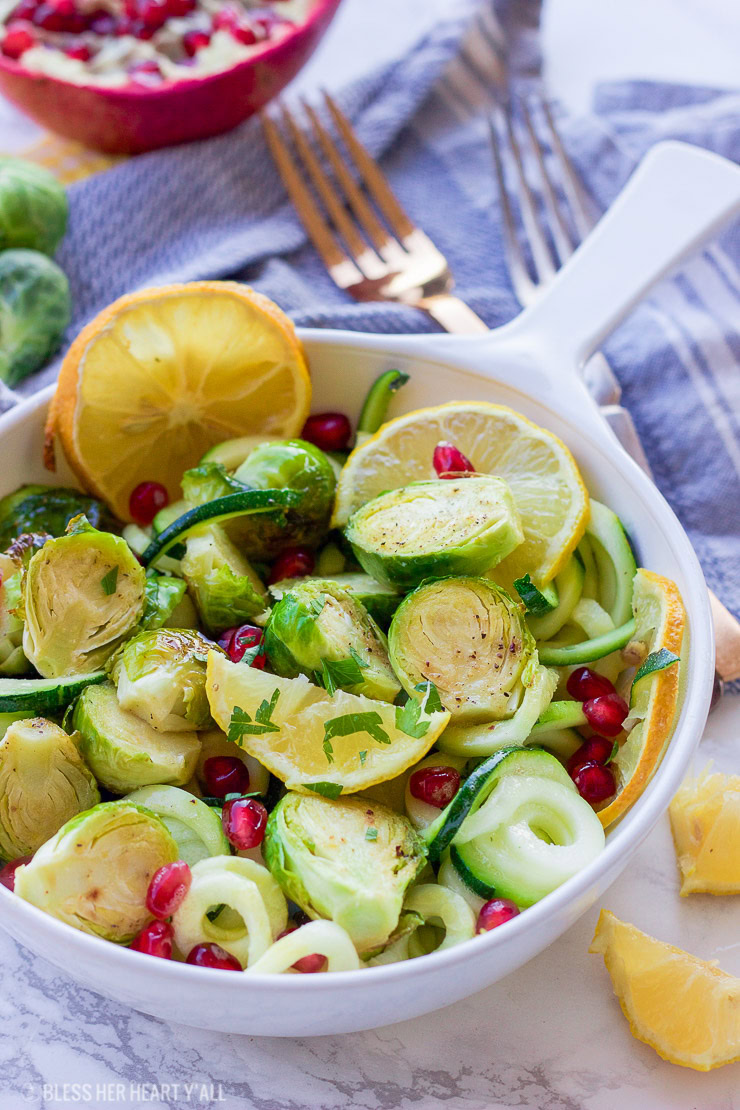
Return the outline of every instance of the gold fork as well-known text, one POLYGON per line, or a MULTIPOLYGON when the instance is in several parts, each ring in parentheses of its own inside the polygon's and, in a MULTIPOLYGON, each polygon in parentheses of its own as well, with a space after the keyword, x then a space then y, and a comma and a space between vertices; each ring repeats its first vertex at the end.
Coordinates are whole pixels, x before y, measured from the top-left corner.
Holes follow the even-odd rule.
POLYGON ((489 331, 485 323, 462 301, 451 293, 454 283, 447 261, 429 237, 411 221, 397 200, 379 166, 361 144, 349 122, 328 93, 323 93, 326 105, 349 159, 308 102, 301 102, 313 135, 312 143, 284 104, 282 108, 282 123, 298 158, 293 155, 276 122, 266 114, 262 116, 267 142, 285 186, 311 240, 323 260, 334 283, 359 302, 392 301, 422 309, 448 332, 468 334, 489 331), (325 169, 318 152, 324 154, 325 169))

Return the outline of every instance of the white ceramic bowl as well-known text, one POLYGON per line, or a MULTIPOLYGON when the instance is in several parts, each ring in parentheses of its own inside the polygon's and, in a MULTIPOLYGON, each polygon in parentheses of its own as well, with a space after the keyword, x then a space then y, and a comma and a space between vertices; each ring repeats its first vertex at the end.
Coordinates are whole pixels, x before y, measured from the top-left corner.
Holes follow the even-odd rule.
MULTIPOLYGON (((589 867, 502 928, 449 950, 408 962, 354 972, 312 976, 242 976, 154 959, 82 934, 0 888, 0 923, 13 937, 93 990, 155 1016, 204 1028, 257 1035, 299 1036, 348 1032, 404 1020, 459 1000, 502 978, 548 946, 605 893, 664 811, 683 776, 700 737, 708 709, 713 677, 713 643, 704 579, 690 543, 668 505, 639 468, 622 451, 588 397, 574 367, 659 273, 740 201, 740 174, 720 159, 671 143, 644 165, 592 242, 581 252, 539 306, 486 338, 384 337, 312 331, 302 333, 312 369, 315 410, 338 409, 356 417, 367 386, 382 371, 395 366, 410 373, 412 379, 395 401, 395 413, 442 401, 474 398, 509 404, 560 435, 574 451, 590 490, 619 514, 637 547, 641 564, 677 581, 687 609, 691 648, 684 662, 680 710, 674 735, 659 770, 639 801, 608 835, 606 849, 589 867), (690 179, 686 194, 666 217, 665 189, 690 179)), ((0 418, 0 488, 4 494, 23 482, 48 481, 41 463, 42 430, 50 389, 0 418)), ((70 481, 62 470, 57 480, 70 481)))

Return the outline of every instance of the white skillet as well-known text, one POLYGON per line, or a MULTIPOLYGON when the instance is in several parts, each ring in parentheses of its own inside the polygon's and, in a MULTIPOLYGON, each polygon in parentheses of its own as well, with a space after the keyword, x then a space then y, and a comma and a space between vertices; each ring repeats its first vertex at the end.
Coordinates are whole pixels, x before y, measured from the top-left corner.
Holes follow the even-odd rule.
MULTIPOLYGON (((615 439, 581 381, 579 367, 654 282, 740 210, 740 169, 718 157, 677 142, 654 147, 607 215, 534 307, 486 337, 418 336, 393 337, 313 330, 302 331, 312 370, 315 410, 341 410, 356 418, 365 390, 379 372, 394 366, 409 372, 412 379, 395 401, 395 413, 456 399, 483 399, 509 404, 560 435, 575 453, 590 491, 618 512, 637 545, 641 564, 678 581, 688 613, 691 650, 684 661, 681 713, 668 751, 649 788, 608 837, 606 851, 580 874, 501 929, 447 951, 405 963, 334 975, 244 976, 154 959, 77 932, 0 889, 0 923, 12 936, 86 986, 150 1014, 204 1028, 257 1035, 299 1036, 348 1032, 407 1019, 461 999, 498 980, 544 949, 603 895, 663 813, 683 777, 700 738, 708 710, 713 678, 713 639, 705 582, 691 545, 667 503, 615 439)), ((41 463, 42 430, 50 388, 0 417, 0 493, 24 483, 50 480, 41 463)), ((671 394, 666 383, 665 420, 671 420, 671 394)), ((70 474, 61 471, 56 480, 70 482, 70 474)))

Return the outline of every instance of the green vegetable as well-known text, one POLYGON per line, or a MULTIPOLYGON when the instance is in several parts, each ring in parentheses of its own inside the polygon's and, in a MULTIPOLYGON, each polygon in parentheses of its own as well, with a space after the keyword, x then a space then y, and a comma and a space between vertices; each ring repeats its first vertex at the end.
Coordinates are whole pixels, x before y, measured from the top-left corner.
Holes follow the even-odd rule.
POLYGON ((316 796, 289 792, 276 806, 268 821, 263 853, 268 867, 287 895, 313 918, 329 918, 347 930, 360 954, 370 955, 384 946, 397 926, 406 890, 423 868, 426 862, 422 842, 406 818, 379 804, 363 799, 332 800, 316 796), (365 839, 369 828, 378 832, 374 840, 365 839))
POLYGON ((528 613, 541 616, 550 612, 558 606, 558 594, 556 586, 552 583, 545 586, 540 590, 534 585, 529 574, 525 574, 524 576, 514 581, 514 586, 528 613))
POLYGON ((527 621, 530 630, 538 643, 551 638, 568 622, 582 594, 584 581, 584 568, 576 556, 569 559, 564 568, 555 578, 554 585, 558 599, 556 607, 550 611, 539 616, 528 614, 527 621))
POLYGON ((93 672, 101 668, 123 640, 133 631, 145 609, 145 574, 126 542, 118 536, 95 530, 81 517, 70 523, 68 534, 48 541, 30 560, 23 582, 23 605, 25 620, 23 648, 26 655, 43 677, 54 677, 93 672), (105 577, 115 570, 116 579, 110 592, 106 592, 113 579, 105 577))
POLYGON ((361 566, 377 580, 402 591, 412 588, 427 578, 456 574, 481 574, 489 570, 522 542, 523 532, 509 487, 501 478, 477 476, 464 479, 420 482, 382 494, 358 509, 349 520, 345 533, 361 566))
POLYGON ((216 634, 227 628, 247 623, 265 624, 269 613, 267 590, 247 560, 240 553, 219 525, 212 525, 188 537, 186 541, 186 552, 182 560, 182 571, 193 596, 203 624, 209 632, 216 634))
POLYGON ((80 734, 80 751, 100 784, 112 792, 123 794, 142 786, 157 784, 183 785, 191 779, 197 762, 200 746, 196 734, 190 731, 163 732, 154 729, 139 717, 121 708, 113 685, 95 685, 85 689, 76 703, 72 717, 72 725, 80 734))
POLYGON ((111 678, 117 686, 118 700, 121 708, 149 723, 155 729, 162 732, 204 729, 212 724, 206 692, 206 663, 209 650, 221 651, 197 631, 161 628, 139 633, 125 644, 110 663, 111 678))
POLYGON ((418 697, 418 683, 432 681, 436 687, 443 706, 452 713, 452 725, 499 720, 513 716, 533 678, 528 666, 536 657, 534 641, 526 626, 519 608, 503 590, 488 579, 468 577, 451 577, 425 583, 408 596, 395 613, 389 632, 389 648, 392 665, 404 688, 411 697, 418 697))
POLYGON ((178 858, 192 866, 201 859, 230 854, 230 845, 224 833, 218 812, 211 808, 202 801, 186 791, 173 786, 154 785, 141 788, 128 795, 126 800, 151 811, 161 819, 175 841, 178 851, 178 858))
POLYGON ((123 944, 130 942, 151 918, 146 902, 147 889, 154 873, 161 867, 177 859, 177 846, 162 821, 151 812, 126 800, 102 803, 73 818, 37 851, 32 861, 16 871, 15 894, 69 925, 84 932, 123 944))
POLYGON ((27 248, 52 256, 66 231, 68 213, 66 191, 50 171, 34 163, 11 157, 2 157, 0 161, 0 251, 16 248, 27 248))
POLYGON ((0 678, 0 715, 19 712, 27 716, 62 713, 88 685, 104 683, 107 674, 101 670, 83 675, 75 675, 52 678, 32 679, 0 678))
POLYGON ((550 641, 540 644, 538 649, 541 662, 548 666, 567 666, 585 664, 599 659, 623 647, 633 637, 635 630, 635 620, 631 617, 625 624, 594 638, 574 644, 562 644, 555 641, 550 641))
POLYGON ((67 279, 61 269, 49 258, 37 251, 19 249, 0 252, 0 378, 12 387, 42 367, 59 346, 70 318, 70 297, 67 279))
POLYGON ((105 506, 95 499, 72 489, 32 485, 25 485, 0 500, 0 547, 8 548, 17 537, 26 533, 45 533, 50 536, 57 537, 64 535, 68 523, 76 516, 85 515, 91 525, 108 531, 113 522, 105 506))
POLYGON ((199 466, 212 462, 221 464, 226 471, 233 473, 245 460, 255 448, 264 444, 277 441, 258 435, 243 436, 225 441, 208 449, 200 461, 199 466))
POLYGON ((32 668, 22 649, 23 622, 18 614, 21 603, 21 574, 12 558, 5 554, 0 555, 0 675, 16 675, 25 673, 32 668))
POLYGON ((357 427, 357 442, 361 443, 364 439, 376 432, 386 420, 389 405, 395 393, 409 381, 409 375, 397 370, 389 370, 379 376, 369 390, 363 405, 357 427))
MULTIPOLYGON (((339 574, 326 574, 321 576, 322 580, 330 582, 346 591, 358 602, 362 605, 381 628, 386 628, 403 597, 387 586, 378 582, 365 572, 347 572, 339 574)), ((297 584, 306 582, 307 578, 281 579, 269 587, 269 592, 278 601, 297 584)))
POLYGON ((637 671, 632 682, 632 689, 642 679, 660 670, 662 670, 679 662, 680 657, 666 648, 662 648, 657 651, 649 654, 637 671))
POLYGON ((637 569, 635 559, 623 525, 616 515, 600 502, 590 499, 590 517, 586 529, 586 536, 590 542, 598 574, 598 592, 597 599, 613 620, 615 626, 623 626, 632 616, 633 581, 637 569))
POLYGON ((95 779, 83 761, 73 738, 57 725, 42 718, 20 720, 10 724, 0 744, 0 857, 9 860, 32 854, 72 817, 101 801, 95 779))
MULTIPOLYGON (((249 484, 238 480, 229 474, 221 463, 207 462, 184 472, 181 482, 184 501, 175 503, 184 513, 188 509, 234 493, 243 492, 253 487, 249 484)), ((175 517, 167 521, 169 507, 162 512, 167 515, 158 514, 165 528, 175 517)), ((155 524, 155 531, 163 530, 155 524)))
MULTIPOLYGON (((145 590, 146 597, 144 613, 140 622, 140 629, 145 630, 157 629, 166 625, 174 614, 185 598, 186 584, 182 579, 160 575, 150 571, 146 575, 145 590)), ((177 624, 172 627, 182 627, 177 624)))
POLYGON ((295 584, 274 607, 265 631, 265 652, 275 672, 284 677, 293 678, 302 673, 320 682, 331 694, 338 688, 379 700, 393 702, 401 687, 389 663, 385 636, 364 608, 345 590, 328 580, 310 579, 295 584))

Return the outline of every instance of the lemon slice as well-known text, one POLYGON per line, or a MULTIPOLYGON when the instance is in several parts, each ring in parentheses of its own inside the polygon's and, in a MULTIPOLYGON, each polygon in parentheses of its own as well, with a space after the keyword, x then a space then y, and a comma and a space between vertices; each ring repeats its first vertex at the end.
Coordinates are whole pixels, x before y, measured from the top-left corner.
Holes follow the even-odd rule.
POLYGON ((241 664, 232 663, 221 653, 209 652, 207 670, 207 694, 214 719, 227 734, 292 789, 307 792, 312 786, 315 792, 331 797, 358 791, 397 776, 421 759, 430 749, 449 721, 449 712, 422 713, 416 722, 409 722, 395 706, 339 690, 332 696, 303 676, 293 679, 281 678, 241 664), (415 735, 404 732, 397 722, 398 717, 415 735))
POLYGON ((377 433, 352 452, 342 472, 337 489, 333 525, 342 527, 357 508, 382 492, 436 476, 432 464, 434 448, 441 440, 453 443, 471 460, 477 471, 506 479, 523 522, 525 541, 496 568, 495 579, 505 586, 526 572, 540 585, 550 581, 561 569, 584 533, 589 511, 588 494, 572 454, 560 439, 508 407, 482 402, 455 402, 411 412, 382 426, 377 433))
MULTIPOLYGON (((660 761, 671 734, 678 700, 680 663, 674 663, 635 682, 631 691, 629 720, 637 721, 610 764, 616 776, 617 792, 613 800, 597 813, 605 828, 623 814, 643 792, 660 761)), ((664 650, 680 658, 685 630, 685 613, 678 587, 672 581, 640 568, 634 578, 632 606, 636 624, 633 642, 644 656, 664 650)))
POLYGON ((671 803, 669 811, 673 835, 682 881, 681 896, 696 892, 718 894, 740 894, 740 775, 711 774, 708 766, 699 776, 685 781, 671 803))
POLYGON ((47 424, 46 463, 53 469, 53 436, 57 434, 69 463, 84 486, 105 500, 120 519, 129 520, 129 495, 142 480, 156 480, 166 486, 172 502, 178 499, 182 471, 197 464, 208 447, 230 438, 252 434, 282 438, 299 434, 310 406, 310 382, 304 357, 290 320, 271 301, 246 286, 228 282, 201 282, 141 291, 115 301, 82 330, 65 357, 47 424))
POLYGON ((661 1057, 672 1063, 705 1071, 740 1059, 740 979, 727 974, 712 962, 705 962, 673 946, 654 939, 602 909, 589 952, 602 954, 616 994, 634 1036, 651 1046, 661 1057))

